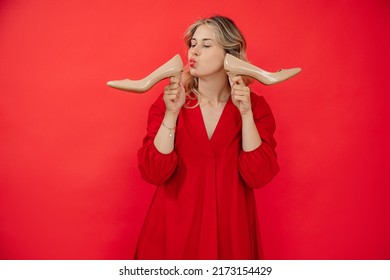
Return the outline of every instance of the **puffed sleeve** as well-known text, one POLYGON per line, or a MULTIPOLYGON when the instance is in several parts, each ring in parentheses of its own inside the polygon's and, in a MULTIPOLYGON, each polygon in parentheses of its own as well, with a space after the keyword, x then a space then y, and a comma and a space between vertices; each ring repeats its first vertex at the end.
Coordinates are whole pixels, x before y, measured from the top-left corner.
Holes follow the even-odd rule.
POLYGON ((252 94, 251 98, 252 100, 252 109, 254 116, 255 123, 262 140, 262 144, 255 150, 247 152, 241 150, 239 157, 239 169, 241 176, 249 188, 259 188, 265 185, 271 181, 279 171, 279 167, 275 150, 276 146, 276 142, 273 135, 275 131, 275 121, 271 109, 263 97, 252 94))
POLYGON ((173 151, 169 154, 163 154, 157 150, 154 144, 154 139, 159 129, 165 114, 165 105, 161 95, 151 107, 149 111, 147 126, 147 134, 144 138, 143 145, 138 152, 138 165, 140 172, 142 178, 152 184, 159 185, 165 182, 172 174, 176 168, 177 164, 177 155, 175 151, 173 151))

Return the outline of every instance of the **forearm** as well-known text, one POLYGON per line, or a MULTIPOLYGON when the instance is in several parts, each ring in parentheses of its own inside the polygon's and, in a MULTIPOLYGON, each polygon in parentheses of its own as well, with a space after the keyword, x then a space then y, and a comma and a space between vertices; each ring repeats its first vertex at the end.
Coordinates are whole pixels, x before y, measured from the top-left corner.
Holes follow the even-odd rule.
POLYGON ((243 151, 247 152, 252 151, 259 147, 261 145, 262 141, 254 120, 252 111, 251 111, 242 115, 242 147, 243 151))
POLYGON ((160 153, 165 154, 169 154, 173 151, 174 147, 175 134, 176 124, 178 115, 179 114, 175 113, 166 112, 163 120, 154 140, 154 144, 156 148, 160 153))

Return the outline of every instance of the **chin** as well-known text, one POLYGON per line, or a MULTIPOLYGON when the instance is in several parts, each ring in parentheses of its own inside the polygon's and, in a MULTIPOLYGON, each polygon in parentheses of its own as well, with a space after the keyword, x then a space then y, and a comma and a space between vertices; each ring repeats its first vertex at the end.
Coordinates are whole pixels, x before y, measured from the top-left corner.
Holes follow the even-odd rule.
POLYGON ((197 77, 199 77, 198 72, 195 68, 191 68, 189 72, 191 75, 191 76, 199 78, 197 77))

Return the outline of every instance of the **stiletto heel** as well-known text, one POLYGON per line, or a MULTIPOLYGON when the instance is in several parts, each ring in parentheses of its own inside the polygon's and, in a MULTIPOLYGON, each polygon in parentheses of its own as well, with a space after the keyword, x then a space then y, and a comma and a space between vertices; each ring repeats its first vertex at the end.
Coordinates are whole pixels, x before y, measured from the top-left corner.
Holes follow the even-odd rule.
POLYGON ((242 75, 251 77, 266 85, 272 85, 281 82, 290 78, 294 76, 300 72, 301 68, 282 69, 276 72, 268 72, 253 65, 234 56, 230 54, 226 54, 224 63, 224 67, 228 75, 231 77, 238 75, 242 75))
POLYGON ((138 93, 144 93, 160 81, 167 78, 174 76, 178 77, 180 80, 181 73, 183 70, 183 63, 181 58, 179 54, 178 54, 158 68, 146 77, 142 79, 138 80, 131 80, 127 79, 121 80, 116 80, 107 82, 107 85, 111 87, 116 89, 138 93))

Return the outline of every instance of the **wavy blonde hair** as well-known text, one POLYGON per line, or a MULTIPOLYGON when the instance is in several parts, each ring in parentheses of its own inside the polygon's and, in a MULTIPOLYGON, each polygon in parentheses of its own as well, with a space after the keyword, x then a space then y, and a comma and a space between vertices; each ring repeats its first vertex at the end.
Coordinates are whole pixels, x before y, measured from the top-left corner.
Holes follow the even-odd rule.
MULTIPOLYGON (((191 46, 191 40, 195 32, 200 25, 205 25, 211 28, 215 33, 217 42, 225 51, 225 52, 243 60, 247 62, 246 53, 246 41, 242 33, 231 19, 223 16, 216 15, 208 18, 203 18, 198 20, 188 27, 185 33, 184 40, 189 49, 191 46)), ((183 85, 190 98, 191 98, 190 94, 193 93, 192 99, 196 98, 199 101, 200 94, 198 90, 198 78, 191 75, 187 66, 183 72, 183 85)), ((251 78, 243 77, 244 82, 247 86, 251 82, 251 78)))

